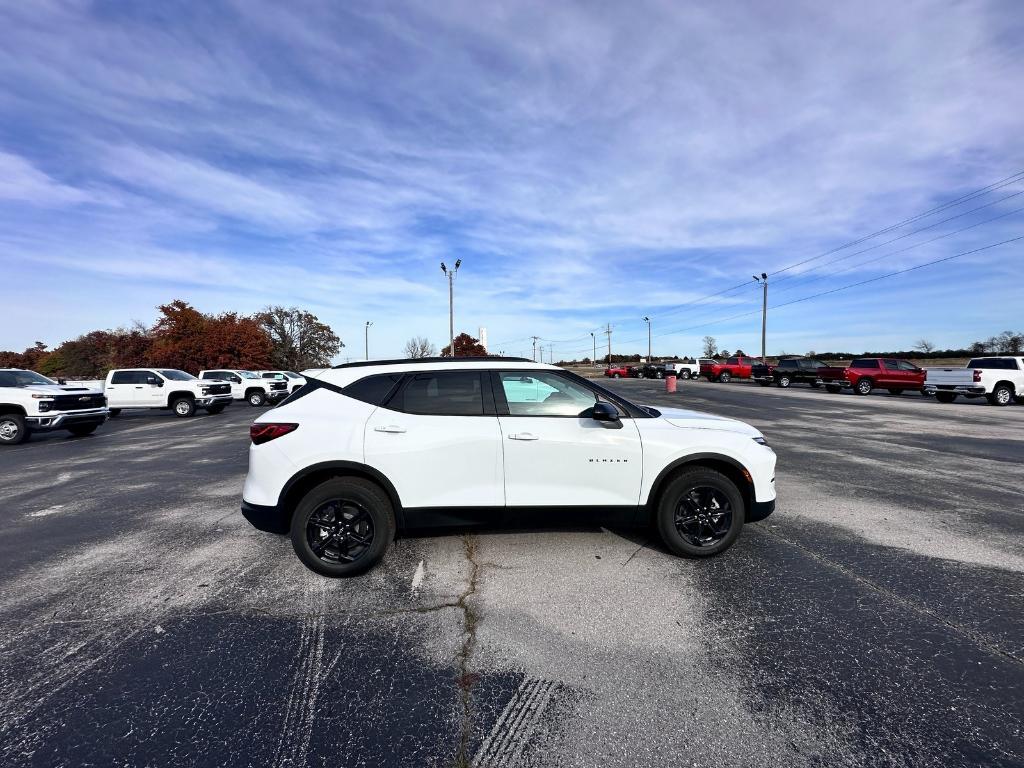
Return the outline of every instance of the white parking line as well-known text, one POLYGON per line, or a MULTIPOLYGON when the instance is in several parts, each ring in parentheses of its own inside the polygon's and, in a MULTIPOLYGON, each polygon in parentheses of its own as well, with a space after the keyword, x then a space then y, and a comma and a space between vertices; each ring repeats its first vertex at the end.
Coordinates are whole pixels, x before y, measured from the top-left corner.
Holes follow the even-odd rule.
POLYGON ((425 576, 424 561, 421 560, 418 565, 413 576, 411 584, 411 592, 414 597, 416 595, 425 576))

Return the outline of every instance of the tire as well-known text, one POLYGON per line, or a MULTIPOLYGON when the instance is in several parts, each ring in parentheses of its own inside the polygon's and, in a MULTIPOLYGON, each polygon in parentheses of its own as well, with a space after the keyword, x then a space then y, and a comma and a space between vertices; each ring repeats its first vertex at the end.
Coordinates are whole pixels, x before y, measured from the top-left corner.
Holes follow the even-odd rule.
POLYGON ((667 548, 679 556, 701 558, 716 555, 728 549, 738 537, 745 521, 745 507, 742 495, 734 483, 722 473, 703 467, 695 467, 683 471, 669 482, 659 498, 656 516, 658 531, 667 548), (727 518, 708 509, 729 509, 727 518))
POLYGON ((612 376, 613 379, 620 379, 621 377, 622 376, 618 373, 614 373, 612 376))
POLYGON ((919 392, 923 397, 930 397, 931 395, 929 392, 923 389, 920 389, 919 392))
POLYGON ((1014 393, 1012 388, 1006 384, 998 384, 987 398, 990 404, 997 406, 1008 406, 1014 399, 1014 393))
POLYGON ((688 380, 691 378, 689 370, 682 370, 676 377, 684 380, 688 380))
POLYGON ((842 386, 831 384, 824 385, 827 392, 834 394, 841 393, 842 386))
POLYGON ((903 390, 902 389, 894 388, 890 388, 887 390, 889 394, 893 396, 897 396, 902 395, 903 390))
POLYGON ((729 383, 731 380, 731 374, 727 371, 720 373, 718 381, 722 383, 729 383))
POLYGON ((4 446, 17 445, 21 443, 27 439, 29 432, 24 417, 16 413, 0 414, 0 445, 4 446))
POLYGON ((266 397, 265 393, 259 390, 253 390, 246 395, 246 399, 252 407, 260 407, 264 405, 266 401, 266 397))
POLYGON ((177 417, 190 417, 194 415, 196 410, 195 404, 193 398, 183 397, 177 399, 170 405, 177 417))
POLYGON ((117 408, 111 408, 113 409, 108 409, 109 417, 114 418, 118 417, 121 413, 121 409, 117 408))
POLYGON ((865 396, 869 394, 873 388, 873 383, 870 379, 865 377, 858 380, 854 386, 854 393, 861 396, 865 396))
POLYGON ((782 376, 778 378, 777 383, 778 388, 787 388, 791 386, 791 379, 787 376, 782 376))
POLYGON ((206 407, 207 414, 215 415, 223 412, 226 406, 223 404, 217 404, 206 407))
POLYGON ((85 424, 83 425, 74 425, 68 427, 68 431, 73 435, 78 437, 90 435, 98 428, 99 424, 85 424))
POLYGON ((956 393, 948 392, 936 392, 935 396, 938 402, 947 404, 955 401, 956 397, 956 393))
POLYGON ((658 379, 662 379, 665 377, 664 376, 663 372, 659 371, 656 374, 656 378, 658 379))
POLYGON ((367 571, 383 558, 395 534, 395 521, 394 510, 386 493, 373 483, 359 478, 334 478, 315 487, 305 495, 298 505, 292 518, 290 535, 293 547, 301 562, 315 572, 330 577, 353 576, 367 571), (323 521, 322 526, 310 521, 317 518, 323 521), (343 537, 344 543, 338 540, 339 536, 343 537))

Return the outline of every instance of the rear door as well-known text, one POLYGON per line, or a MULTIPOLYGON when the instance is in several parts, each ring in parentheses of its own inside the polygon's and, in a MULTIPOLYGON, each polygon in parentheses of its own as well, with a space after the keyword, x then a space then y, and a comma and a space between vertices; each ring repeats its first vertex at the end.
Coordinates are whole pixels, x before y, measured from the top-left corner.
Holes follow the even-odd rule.
POLYGON ((399 390, 374 411, 365 426, 364 447, 366 463, 379 470, 392 481, 405 508, 457 507, 502 507, 504 503, 502 441, 487 374, 475 370, 408 373, 399 390))
POLYGON ((104 392, 108 401, 108 406, 114 408, 131 408, 135 403, 136 371, 122 370, 113 373, 109 384, 105 385, 104 392))
POLYGON ((892 359, 884 359, 882 362, 882 369, 878 379, 879 386, 888 387, 902 387, 905 382, 904 372, 900 370, 899 361, 892 359))
POLYGON ((642 448, 638 429, 632 419, 625 415, 617 426, 595 421, 587 415, 599 396, 584 384, 555 371, 505 370, 494 375, 494 392, 503 439, 506 504, 510 507, 581 506, 602 507, 636 506, 638 500, 642 475, 642 448))

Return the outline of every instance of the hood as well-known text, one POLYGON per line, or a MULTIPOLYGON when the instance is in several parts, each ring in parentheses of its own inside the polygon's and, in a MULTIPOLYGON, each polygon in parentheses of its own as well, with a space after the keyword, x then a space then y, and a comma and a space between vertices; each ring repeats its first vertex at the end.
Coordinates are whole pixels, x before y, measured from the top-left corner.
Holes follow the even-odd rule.
POLYGON ((693 429, 703 429, 736 433, 752 437, 763 437, 762 433, 751 425, 737 420, 700 412, 682 409, 653 406, 661 413, 661 418, 678 427, 693 429))
POLYGON ((90 387, 84 387, 57 385, 29 385, 17 388, 18 390, 55 396, 71 393, 82 394, 102 394, 101 390, 90 387))

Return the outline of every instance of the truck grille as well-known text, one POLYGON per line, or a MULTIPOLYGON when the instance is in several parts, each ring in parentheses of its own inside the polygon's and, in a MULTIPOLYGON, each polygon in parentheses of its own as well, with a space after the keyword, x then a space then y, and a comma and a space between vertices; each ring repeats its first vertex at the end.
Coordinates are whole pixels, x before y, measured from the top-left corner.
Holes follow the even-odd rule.
POLYGON ((226 394, 230 393, 230 384, 226 383, 209 384, 207 387, 209 394, 214 395, 226 394))
POLYGON ((275 382, 271 382, 270 387, 273 390, 283 390, 287 388, 287 383, 283 381, 277 382, 276 380, 275 382))
POLYGON ((99 408, 106 406, 106 399, 104 395, 98 393, 96 394, 72 395, 59 395, 55 397, 54 404, 51 410, 64 411, 63 412, 99 408))

